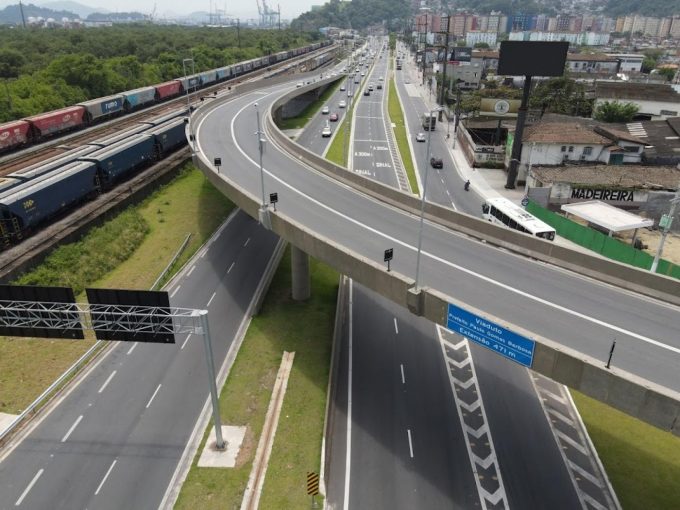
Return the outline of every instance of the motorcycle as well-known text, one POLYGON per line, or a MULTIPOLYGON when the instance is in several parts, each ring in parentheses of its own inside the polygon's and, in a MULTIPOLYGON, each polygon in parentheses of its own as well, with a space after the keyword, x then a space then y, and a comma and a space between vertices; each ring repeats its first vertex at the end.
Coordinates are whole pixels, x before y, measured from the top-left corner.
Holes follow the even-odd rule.
POLYGON ((469 191, 470 187, 470 182, 471 181, 467 180, 464 185, 464 189, 465 191, 469 191))

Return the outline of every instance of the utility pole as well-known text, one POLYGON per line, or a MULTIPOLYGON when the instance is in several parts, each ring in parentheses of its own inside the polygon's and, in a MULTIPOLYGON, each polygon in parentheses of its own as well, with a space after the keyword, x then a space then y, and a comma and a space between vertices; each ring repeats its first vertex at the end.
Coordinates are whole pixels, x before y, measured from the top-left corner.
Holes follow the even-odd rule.
POLYGON ((240 18, 237 18, 237 33, 238 47, 240 50, 241 46, 240 29, 240 18))
POLYGON ((671 201, 671 206, 668 215, 663 218, 662 216, 663 224, 663 229, 661 239, 650 270, 652 273, 656 273, 658 265, 662 252, 666 237, 670 229, 675 213, 676 206, 680 201, 680 184, 679 184, 674 197, 671 201))
POLYGON ((26 28, 26 24, 24 12, 22 3, 19 0, 19 5, 22 21, 22 25, 24 29, 26 28))
MULTIPOLYGON (((445 104, 446 86, 446 72, 448 61, 449 30, 450 24, 450 16, 447 12, 446 19, 446 32, 444 50, 443 66, 442 79, 440 86, 439 104, 441 108, 439 112, 439 122, 441 122, 443 117, 443 109, 445 104)), ((441 21, 444 17, 440 17, 440 24, 441 26, 441 21)), ((447 116, 448 119, 448 113, 447 116)))

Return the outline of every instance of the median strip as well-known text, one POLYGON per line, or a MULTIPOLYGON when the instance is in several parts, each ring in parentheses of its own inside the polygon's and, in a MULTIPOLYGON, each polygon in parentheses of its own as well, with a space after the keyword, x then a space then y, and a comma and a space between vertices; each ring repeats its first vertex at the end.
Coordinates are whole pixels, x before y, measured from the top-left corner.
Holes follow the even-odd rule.
POLYGON ((392 126, 397 145, 411 188, 416 195, 419 195, 419 189, 412 157, 405 125, 405 121, 403 111, 396 90, 395 79, 393 77, 389 79, 388 88, 388 113, 392 126))

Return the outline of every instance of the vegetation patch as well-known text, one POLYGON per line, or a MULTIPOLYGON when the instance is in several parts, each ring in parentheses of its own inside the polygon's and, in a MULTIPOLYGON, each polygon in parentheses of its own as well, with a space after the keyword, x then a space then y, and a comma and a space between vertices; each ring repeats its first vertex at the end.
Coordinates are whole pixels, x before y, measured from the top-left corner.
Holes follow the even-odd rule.
MULTIPOLYGON (((201 172, 188 165, 178 178, 160 189, 139 205, 131 207, 102 226, 91 230, 81 241, 58 248, 42 265, 19 279, 16 283, 43 285, 71 285, 79 294, 86 286, 148 289, 168 263, 188 233, 192 233, 191 242, 178 262, 177 268, 194 253, 224 220, 233 208, 232 204, 208 182, 201 172)), ((92 346, 93 340, 61 340, 0 337, 0 412, 18 414, 85 352, 92 346)))
POLYGON ((661 509, 680 508, 680 438, 656 428, 575 391, 570 391, 606 470, 610 480, 623 508, 638 508, 661 509))
POLYGON ((288 250, 282 259, 259 316, 253 318, 220 397, 221 414, 224 424, 247 426, 246 440, 234 469, 197 468, 195 458, 175 508, 180 509, 239 509, 251 469, 256 446, 259 440, 276 376, 284 350, 296 352, 260 502, 260 508, 305 508, 310 504, 306 492, 306 472, 318 471, 319 467, 338 278, 337 272, 317 261, 310 261, 312 297, 302 304, 291 300, 290 255, 288 250))
POLYGON ((412 190, 415 194, 419 194, 419 189, 410 149, 404 116, 395 87, 394 78, 390 78, 388 85, 388 113, 391 121, 394 126, 393 130, 401 158, 412 190))
POLYGON ((284 119, 278 124, 281 129, 302 129, 317 113, 320 109, 333 95, 343 80, 339 80, 327 88, 318 99, 306 107, 298 116, 284 119))

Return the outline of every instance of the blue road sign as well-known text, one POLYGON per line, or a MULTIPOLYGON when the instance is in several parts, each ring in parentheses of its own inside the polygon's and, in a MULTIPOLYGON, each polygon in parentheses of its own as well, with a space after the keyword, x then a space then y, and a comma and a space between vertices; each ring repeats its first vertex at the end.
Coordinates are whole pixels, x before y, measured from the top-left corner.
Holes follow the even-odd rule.
POLYGON ((452 304, 448 304, 447 329, 457 333, 478 344, 495 351, 499 354, 526 367, 532 366, 535 345, 534 341, 517 334, 501 326, 486 320, 452 304))

